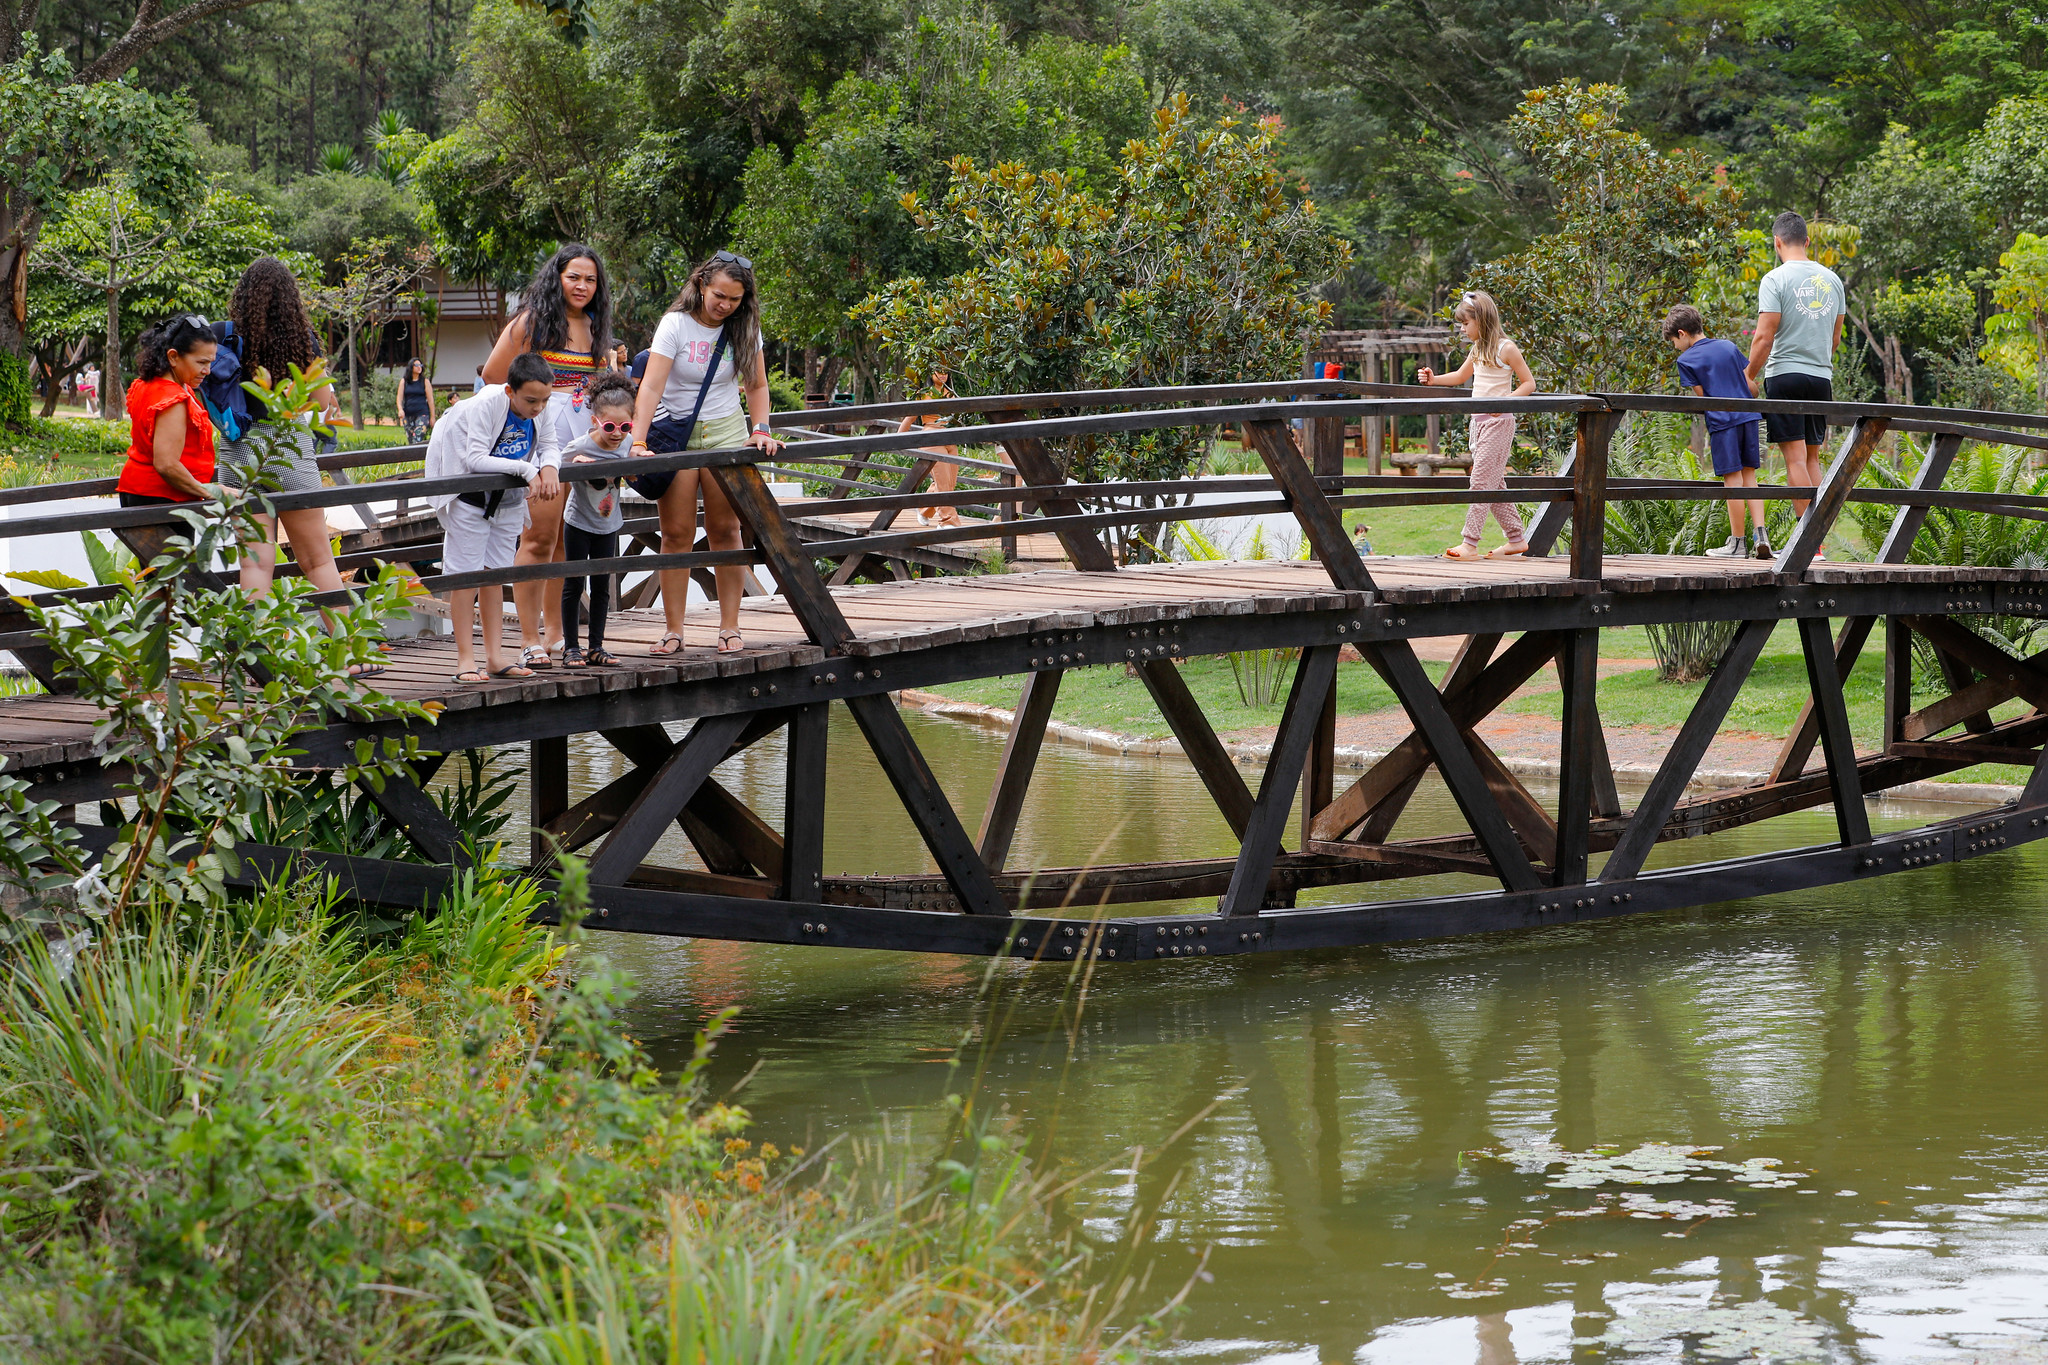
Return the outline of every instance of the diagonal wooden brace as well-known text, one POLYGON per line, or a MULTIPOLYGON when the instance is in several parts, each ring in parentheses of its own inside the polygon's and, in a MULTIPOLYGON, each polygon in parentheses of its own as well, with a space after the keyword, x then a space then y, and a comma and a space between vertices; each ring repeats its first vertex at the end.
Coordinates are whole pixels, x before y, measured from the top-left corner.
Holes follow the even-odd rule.
MULTIPOLYGON (((1819 723, 1810 697, 1803 705, 1772 766, 1769 780, 1775 783, 1792 780, 1803 772, 1819 733, 1819 723)), ((1902 506, 1873 562, 1889 564, 1905 563, 1930 510, 1924 506, 1902 506)), ((1922 491, 1940 488, 1960 449, 1964 438, 1951 432, 1935 437, 1910 487, 1922 491)), ((1846 682, 1868 640, 1876 618, 1846 618, 1835 643, 1837 677, 1846 682)))
MULTIPOLYGON (((1466 730, 1495 709, 1555 655, 1559 636, 1553 632, 1531 632, 1518 637, 1498 658, 1468 677, 1456 663, 1446 681, 1443 702, 1455 724, 1466 730)), ((1313 820, 1310 836, 1319 840, 1337 840, 1403 791, 1431 765, 1430 748, 1419 732, 1408 735, 1313 820)), ((1460 659, 1473 657, 1469 650, 1460 659)))
POLYGON ((1858 479, 1889 425, 1884 417, 1859 418, 1823 477, 1819 490, 1774 564, 1774 572, 1801 581, 1825 541, 1858 479))
POLYGON ((637 796, 589 863, 589 881, 598 885, 620 885, 640 867, 670 822, 676 819, 715 767, 725 758, 748 721, 744 714, 699 718, 689 735, 674 749, 637 796))
POLYGON ((1772 619, 1743 621, 1711 675, 1605 865, 1598 880, 1605 883, 1632 879, 1640 872, 1678 802, 1777 623, 1772 619))
POLYGON ((891 697, 870 694, 848 698, 845 703, 964 910, 972 914, 1008 915, 1011 906, 996 884, 910 734, 891 697))
POLYGON ((1798 623, 1811 694, 1815 701, 1840 838, 1845 846, 1867 844, 1871 835, 1836 657, 1829 638, 1825 619, 1803 616, 1798 623))
POLYGON ((1247 428, 1255 446, 1335 587, 1344 591, 1375 591, 1375 583, 1343 526, 1340 514, 1330 503, 1302 455, 1285 420, 1248 422, 1247 428))
POLYGON ((1290 692, 1228 888, 1222 900, 1221 911, 1225 916, 1255 915, 1263 905, 1288 818, 1329 687, 1335 676, 1339 646, 1324 645, 1305 648, 1298 660, 1290 692))
POLYGON ((1229 752, 1222 744, 1176 666, 1169 659, 1138 663, 1138 673, 1236 838, 1244 839, 1253 804, 1252 795, 1229 752))
POLYGON ((1541 882, 1515 832, 1493 796, 1459 729, 1406 640, 1361 647, 1361 652, 1387 682, 1427 745, 1443 778, 1505 888, 1512 890, 1534 890, 1541 882))

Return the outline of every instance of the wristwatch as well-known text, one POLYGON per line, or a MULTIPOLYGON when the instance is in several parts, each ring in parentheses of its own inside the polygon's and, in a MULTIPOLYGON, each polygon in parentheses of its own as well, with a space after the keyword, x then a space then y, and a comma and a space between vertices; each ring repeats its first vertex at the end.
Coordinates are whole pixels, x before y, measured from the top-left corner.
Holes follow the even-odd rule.
POLYGON ((766 422, 755 424, 752 429, 754 434, 770 434, 771 428, 766 422))

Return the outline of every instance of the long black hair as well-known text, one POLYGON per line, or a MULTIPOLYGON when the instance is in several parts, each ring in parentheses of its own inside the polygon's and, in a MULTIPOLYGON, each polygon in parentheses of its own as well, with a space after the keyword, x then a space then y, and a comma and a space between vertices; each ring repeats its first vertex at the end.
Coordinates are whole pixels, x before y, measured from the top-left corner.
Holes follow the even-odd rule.
POLYGON ((741 284, 744 298, 724 324, 738 372, 747 384, 759 382, 762 370, 760 304, 754 271, 751 266, 729 252, 719 252, 695 267, 668 310, 696 316, 703 302, 704 286, 716 277, 723 276, 741 284))
POLYGON ((567 310, 561 286, 561 277, 570 262, 586 258, 594 264, 598 285, 585 311, 591 334, 591 353, 598 358, 608 356, 614 344, 611 328, 612 308, 608 274, 600 256, 590 246, 577 242, 562 243, 549 259, 538 268, 522 296, 522 310, 527 320, 527 347, 533 351, 565 349, 570 343, 567 310))

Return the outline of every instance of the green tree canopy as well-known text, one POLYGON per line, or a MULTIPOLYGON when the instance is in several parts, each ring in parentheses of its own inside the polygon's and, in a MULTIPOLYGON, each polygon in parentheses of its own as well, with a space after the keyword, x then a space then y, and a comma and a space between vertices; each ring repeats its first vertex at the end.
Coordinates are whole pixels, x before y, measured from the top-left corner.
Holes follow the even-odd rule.
POLYGON ((1714 176, 1712 162, 1695 151, 1663 152, 1620 122, 1628 94, 1618 86, 1566 82, 1531 92, 1511 122, 1518 142, 1560 191, 1557 227, 1525 250, 1474 269, 1469 286, 1489 291, 1499 303, 1507 333, 1518 341, 1544 389, 1653 391, 1669 386, 1672 361, 1659 326, 1668 307, 1691 298, 1701 273, 1738 253, 1739 194, 1714 176))
MULTIPOLYGON (((1310 292, 1348 264, 1350 248, 1323 223, 1313 203, 1289 198, 1273 129, 1227 119, 1206 126, 1192 119, 1185 96, 1157 112, 1154 135, 1126 146, 1117 181, 1101 190, 1083 188, 1062 172, 1037 173, 1010 162, 984 170, 964 156, 952 164, 952 186, 937 206, 911 197, 907 205, 922 232, 958 246, 969 267, 942 281, 903 279, 878 292, 856 310, 905 384, 922 387, 943 370, 957 393, 1013 392, 1235 382, 1297 375, 1304 332, 1324 326, 1330 307, 1310 292)), ((1206 434, 1180 431, 1084 438, 1063 452, 1071 476, 1085 480, 1174 477, 1189 470, 1206 434)))
POLYGON ((768 325, 779 336, 827 344, 848 355, 865 381, 872 382, 877 359, 862 327, 848 320, 848 309, 898 277, 941 277, 966 263, 964 245, 947 234, 919 231, 903 203, 907 194, 925 202, 943 196, 956 156, 1058 169, 1076 189, 1113 183, 1120 145, 1145 131, 1150 105, 1131 54, 1050 36, 1038 38, 1017 61, 995 25, 970 15, 917 19, 898 38, 881 72, 842 79, 813 119, 809 135, 787 160, 771 147, 756 152, 749 163, 737 237, 759 270, 768 325))

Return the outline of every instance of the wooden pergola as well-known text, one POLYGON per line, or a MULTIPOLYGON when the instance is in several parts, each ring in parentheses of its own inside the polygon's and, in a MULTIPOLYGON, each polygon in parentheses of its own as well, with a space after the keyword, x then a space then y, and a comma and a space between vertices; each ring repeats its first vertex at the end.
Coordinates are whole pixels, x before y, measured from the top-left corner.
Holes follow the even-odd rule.
MULTIPOLYGON (((1417 371, 1424 365, 1441 371, 1447 364, 1452 337, 1448 326, 1406 326, 1391 328, 1324 332, 1310 343, 1305 359, 1304 378, 1321 378, 1317 364, 1334 363, 1359 370, 1345 376, 1369 383, 1407 384, 1416 382, 1417 371)), ((1403 461, 1399 456, 1399 418, 1366 415, 1359 420, 1357 434, 1371 474, 1381 474, 1383 461, 1391 450, 1394 463, 1432 473, 1443 464, 1466 465, 1464 460, 1442 461, 1433 458, 1440 449, 1440 420, 1434 413, 1426 418, 1425 453, 1403 461)))

